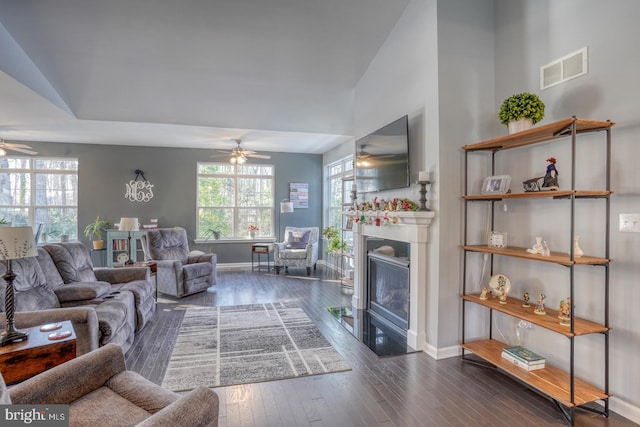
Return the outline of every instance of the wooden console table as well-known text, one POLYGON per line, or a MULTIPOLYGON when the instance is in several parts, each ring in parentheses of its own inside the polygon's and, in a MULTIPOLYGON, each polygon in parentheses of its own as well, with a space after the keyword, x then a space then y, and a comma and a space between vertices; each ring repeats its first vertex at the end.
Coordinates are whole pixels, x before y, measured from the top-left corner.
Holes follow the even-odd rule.
POLYGON ((41 331, 39 326, 32 328, 28 333, 28 340, 0 347, 0 371, 6 383, 10 384, 20 382, 76 357, 76 334, 70 321, 63 321, 58 329, 50 331, 41 331), (70 330, 70 336, 60 339, 49 339, 50 334, 58 333, 70 330))

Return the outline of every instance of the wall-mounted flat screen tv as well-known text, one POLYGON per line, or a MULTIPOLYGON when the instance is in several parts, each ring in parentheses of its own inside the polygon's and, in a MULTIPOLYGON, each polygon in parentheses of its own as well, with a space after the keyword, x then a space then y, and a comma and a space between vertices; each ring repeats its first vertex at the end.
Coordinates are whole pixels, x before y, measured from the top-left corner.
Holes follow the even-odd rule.
POLYGON ((356 141, 356 168, 357 190, 364 193, 402 188, 410 186, 409 175, 409 148, 408 117, 404 116, 372 133, 356 141))

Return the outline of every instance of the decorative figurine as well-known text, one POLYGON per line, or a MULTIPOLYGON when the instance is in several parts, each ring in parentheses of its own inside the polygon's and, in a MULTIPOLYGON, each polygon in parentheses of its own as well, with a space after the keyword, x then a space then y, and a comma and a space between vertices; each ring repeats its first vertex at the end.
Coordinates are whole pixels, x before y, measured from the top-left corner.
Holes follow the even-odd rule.
POLYGON ((547 159, 547 167, 545 175, 546 176, 533 178, 523 181, 524 192, 534 192, 543 190, 547 191, 552 190, 559 190, 558 177, 559 174, 555 166, 556 160, 553 156, 547 159))
POLYGON ((507 296, 504 287, 503 287, 498 291, 500 292, 499 299, 499 303, 502 304, 507 304, 507 296))
POLYGON ((579 236, 574 236, 574 246, 573 248, 574 258, 578 258, 582 257, 584 253, 580 247, 579 244, 579 236))
POLYGON ((483 287, 480 294, 479 299, 483 300, 487 300, 488 298, 488 290, 486 286, 483 286, 483 287))
POLYGON ((556 160, 554 157, 550 157, 546 160, 547 162, 547 166, 546 173, 544 177, 542 186, 542 190, 559 190, 558 179, 559 174, 555 166, 556 160))
POLYGON ((527 249, 528 254, 529 253, 534 254, 538 254, 542 255, 544 251, 544 248, 542 242, 542 237, 536 237, 536 242, 531 249, 527 249))
POLYGON ((538 302, 539 302, 534 311, 535 314, 544 315, 546 314, 544 303, 545 305, 545 301, 546 297, 542 292, 539 297, 538 302))
POLYGON ((570 326, 571 310, 571 301, 570 296, 566 298, 568 299, 560 301, 558 317, 560 320, 560 324, 564 326, 570 326))
POLYGON ((551 255, 551 253, 546 240, 544 241, 543 242, 543 251, 542 255, 547 257, 551 255))
POLYGON ((523 296, 523 302, 522 306, 527 308, 530 307, 530 302, 529 304, 530 298, 530 297, 528 293, 529 292, 525 292, 523 296))

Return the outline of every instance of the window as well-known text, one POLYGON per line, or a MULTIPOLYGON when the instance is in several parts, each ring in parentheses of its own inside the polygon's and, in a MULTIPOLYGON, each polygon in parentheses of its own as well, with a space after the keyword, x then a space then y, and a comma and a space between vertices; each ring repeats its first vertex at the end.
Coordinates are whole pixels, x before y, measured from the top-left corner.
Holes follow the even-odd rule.
POLYGON ((343 205, 347 203, 351 203, 351 196, 350 192, 354 181, 346 181, 345 178, 351 178, 354 176, 353 163, 353 157, 349 156, 326 166, 325 173, 326 173, 325 180, 328 185, 328 205, 327 220, 324 226, 333 226, 338 229, 342 228, 342 217, 343 205))
POLYGON ((274 167, 270 165, 257 164, 251 165, 235 165, 227 163, 210 163, 199 162, 197 166, 197 239, 210 239, 216 231, 223 238, 231 239, 249 237, 248 225, 256 225, 259 229, 256 234, 259 237, 274 237, 274 167))
POLYGON ((61 235, 68 235, 70 240, 76 240, 78 236, 77 229, 78 183, 78 159, 32 158, 24 158, 2 157, 0 161, 0 217, 16 226, 32 225, 36 231, 42 223, 40 242, 47 241, 59 241, 61 235))

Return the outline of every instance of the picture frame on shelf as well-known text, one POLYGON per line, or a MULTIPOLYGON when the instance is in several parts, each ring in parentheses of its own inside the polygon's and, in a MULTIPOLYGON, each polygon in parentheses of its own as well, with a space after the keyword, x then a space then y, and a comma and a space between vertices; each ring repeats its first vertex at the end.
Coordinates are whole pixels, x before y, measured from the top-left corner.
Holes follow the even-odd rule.
POLYGON ((350 230, 353 228, 353 217, 349 216, 347 219, 345 227, 345 229, 350 230))
POLYGON ((498 194, 507 194, 510 190, 511 177, 508 175, 498 175, 496 176, 490 176, 485 178, 482 185, 481 194, 485 195, 498 194))

